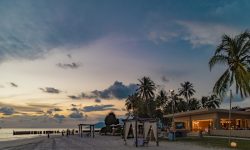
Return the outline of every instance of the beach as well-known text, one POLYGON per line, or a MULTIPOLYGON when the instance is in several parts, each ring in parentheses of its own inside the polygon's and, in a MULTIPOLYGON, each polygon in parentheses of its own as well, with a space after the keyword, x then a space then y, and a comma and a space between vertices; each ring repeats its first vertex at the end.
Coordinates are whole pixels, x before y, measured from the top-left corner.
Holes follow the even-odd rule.
POLYGON ((196 150, 213 150, 216 148, 207 148, 196 145, 193 145, 189 143, 175 142, 170 142, 164 141, 160 142, 159 146, 157 147, 154 141, 150 142, 148 146, 136 148, 133 144, 133 140, 128 140, 127 144, 125 146, 123 139, 122 140, 120 136, 102 136, 98 135, 94 138, 86 137, 80 138, 79 135, 69 136, 70 137, 55 135, 49 138, 45 137, 39 137, 28 139, 23 139, 11 141, 4 141, 0 142, 0 149, 3 150, 81 150, 85 149, 92 150, 109 150, 113 149, 118 150, 144 149, 151 150, 155 149, 160 150, 172 149, 177 150, 185 150, 189 149, 196 150))

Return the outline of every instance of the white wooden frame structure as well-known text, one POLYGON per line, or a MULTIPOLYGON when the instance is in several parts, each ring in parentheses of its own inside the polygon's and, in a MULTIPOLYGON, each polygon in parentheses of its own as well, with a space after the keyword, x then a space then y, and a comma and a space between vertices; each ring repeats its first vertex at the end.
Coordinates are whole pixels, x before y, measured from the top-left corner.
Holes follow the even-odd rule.
POLYGON ((138 136, 139 126, 141 125, 143 128, 143 140, 145 140, 146 141, 152 131, 152 133, 156 141, 156 145, 158 146, 159 145, 157 129, 157 121, 155 119, 151 119, 145 118, 147 119, 140 118, 138 119, 136 119, 124 120, 124 140, 125 144, 127 144, 127 140, 129 132, 131 129, 132 128, 133 135, 134 135, 135 142, 136 148, 138 145, 138 136))

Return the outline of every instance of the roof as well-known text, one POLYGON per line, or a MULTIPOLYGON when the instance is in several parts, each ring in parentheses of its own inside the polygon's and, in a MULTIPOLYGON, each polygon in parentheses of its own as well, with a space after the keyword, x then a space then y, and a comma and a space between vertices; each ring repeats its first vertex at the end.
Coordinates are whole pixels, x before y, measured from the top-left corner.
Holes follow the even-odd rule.
POLYGON ((94 126, 96 124, 78 124, 78 126, 94 126))
MULTIPOLYGON (((146 122, 155 122, 158 121, 154 118, 138 118, 137 121, 146 122)), ((135 121, 137 120, 135 119, 123 119, 122 121, 124 122, 135 121)))
MULTIPOLYGON (((198 109, 200 110, 195 110, 183 112, 175 113, 174 116, 177 117, 181 117, 193 115, 207 114, 214 113, 229 113, 229 110, 225 109, 198 109)), ((248 115, 250 116, 250 112, 246 111, 231 110, 232 115, 233 114, 248 115)), ((170 118, 174 115, 172 114, 168 114, 163 116, 166 118, 170 118)))

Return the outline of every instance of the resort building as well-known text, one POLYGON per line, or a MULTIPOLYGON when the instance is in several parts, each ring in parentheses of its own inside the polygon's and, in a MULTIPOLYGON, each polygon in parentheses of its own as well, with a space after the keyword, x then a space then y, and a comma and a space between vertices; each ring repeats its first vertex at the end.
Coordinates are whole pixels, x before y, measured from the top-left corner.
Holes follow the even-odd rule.
POLYGON ((171 119, 174 115, 174 121, 176 130, 181 129, 185 129, 189 131, 195 132, 196 131, 203 131, 213 135, 228 135, 229 133, 229 129, 230 123, 231 121, 231 131, 232 135, 242 137, 250 137, 250 108, 241 108, 243 109, 232 110, 231 113, 231 120, 229 120, 229 110, 223 109, 205 109, 183 112, 172 114, 164 115, 164 119, 165 118, 171 119))

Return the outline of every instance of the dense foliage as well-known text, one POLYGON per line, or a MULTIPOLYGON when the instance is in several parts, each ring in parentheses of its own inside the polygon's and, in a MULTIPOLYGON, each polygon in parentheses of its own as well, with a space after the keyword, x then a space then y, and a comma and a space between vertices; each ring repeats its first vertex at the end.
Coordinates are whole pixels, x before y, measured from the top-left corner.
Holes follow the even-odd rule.
POLYGON ((163 114, 170 114, 180 112, 185 112, 185 111, 201 109, 206 108, 208 109, 219 108, 221 101, 217 96, 213 95, 201 98, 201 100, 193 97, 195 93, 194 87, 192 83, 188 82, 180 83, 181 87, 177 93, 173 92, 175 91, 167 92, 162 89, 158 90, 154 82, 148 77, 144 77, 141 79, 139 79, 138 90, 127 98, 125 104, 127 110, 132 117, 153 118, 158 118, 159 120, 163 120, 163 114))
POLYGON ((106 126, 109 126, 114 124, 115 125, 119 124, 119 120, 117 119, 115 114, 112 112, 110 112, 105 118, 105 122, 106 126))
POLYGON ((240 93, 241 97, 246 97, 250 95, 250 55, 249 57, 250 49, 250 32, 246 31, 245 32, 234 37, 231 37, 227 35, 224 35, 220 44, 215 51, 214 55, 212 57, 209 62, 210 70, 216 65, 218 64, 222 64, 227 67, 226 68, 226 69, 219 79, 217 81, 214 86, 213 90, 214 92, 222 97, 224 97, 229 88, 233 86, 236 88, 236 94, 240 93))

